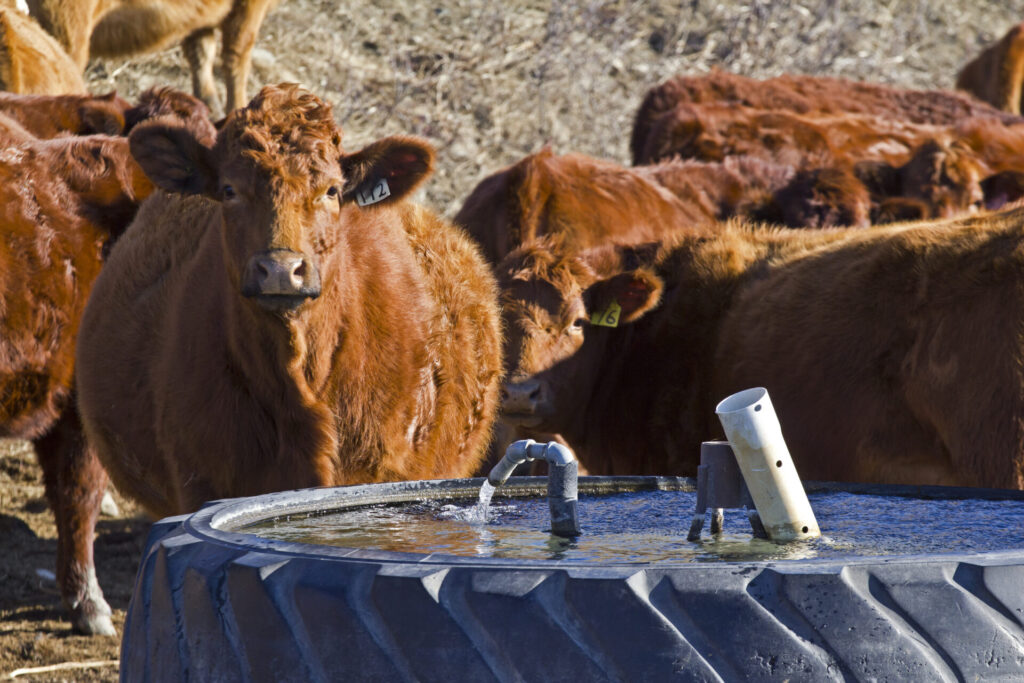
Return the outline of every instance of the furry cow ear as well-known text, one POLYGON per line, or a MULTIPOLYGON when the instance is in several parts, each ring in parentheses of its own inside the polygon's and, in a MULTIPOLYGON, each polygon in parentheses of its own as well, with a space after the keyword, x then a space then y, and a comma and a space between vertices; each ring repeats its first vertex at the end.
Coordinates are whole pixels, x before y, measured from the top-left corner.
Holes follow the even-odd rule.
POLYGON ((109 105, 101 105, 86 103, 81 106, 79 110, 82 121, 82 134, 89 134, 97 133, 113 136, 119 136, 123 134, 126 126, 124 115, 109 105))
POLYGON ((392 136, 372 143, 358 152, 342 156, 340 163, 345 180, 343 198, 348 201, 355 201, 361 206, 387 203, 404 198, 432 173, 435 154, 433 148, 426 142, 418 138, 403 136, 392 136))
POLYGON ((658 305, 664 286, 662 279, 648 269, 640 269, 616 274, 609 278, 597 281, 584 291, 584 301, 588 316, 593 324, 614 327, 621 323, 629 323, 633 322, 658 305))
POLYGON ((1005 205, 1016 201, 1024 197, 1024 172, 1009 170, 990 175, 981 182, 985 208, 992 210, 998 209, 1005 205))
POLYGON ((902 193, 902 185, 899 170, 886 162, 869 160, 856 163, 853 169, 854 175, 861 181, 871 194, 877 197, 888 197, 897 196, 902 193))
POLYGON ((217 189, 217 175, 212 163, 211 150, 196 139, 194 135, 173 117, 159 117, 136 126, 129 135, 130 148, 132 155, 153 183, 164 190, 184 194, 202 194, 213 196, 217 189))

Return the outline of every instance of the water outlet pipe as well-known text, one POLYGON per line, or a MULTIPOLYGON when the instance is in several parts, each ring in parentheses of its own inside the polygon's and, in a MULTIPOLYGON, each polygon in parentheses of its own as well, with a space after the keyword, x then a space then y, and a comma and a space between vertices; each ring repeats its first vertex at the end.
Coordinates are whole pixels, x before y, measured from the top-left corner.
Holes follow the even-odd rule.
POLYGON ((577 491, 578 475, 578 465, 574 455, 570 449, 558 442, 538 443, 530 439, 513 442, 507 449, 502 459, 493 467, 488 476, 489 483, 495 488, 506 482, 518 464, 535 460, 545 460, 548 464, 548 497, 552 528, 550 533, 565 537, 574 537, 581 533, 579 524, 577 491))
POLYGON ((770 539, 778 541, 789 541, 820 537, 820 530, 783 437, 780 425, 766 389, 759 387, 742 391, 723 399, 715 409, 722 424, 764 528, 770 539))

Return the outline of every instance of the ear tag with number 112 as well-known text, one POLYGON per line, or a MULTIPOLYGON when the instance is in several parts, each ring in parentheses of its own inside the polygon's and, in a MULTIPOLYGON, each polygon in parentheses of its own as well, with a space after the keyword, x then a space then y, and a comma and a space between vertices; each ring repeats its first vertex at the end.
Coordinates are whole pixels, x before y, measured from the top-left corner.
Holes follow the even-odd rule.
POLYGON ((609 327, 617 327, 621 313, 621 307, 618 302, 613 300, 603 312, 594 313, 591 318, 590 322, 595 325, 609 327))
POLYGON ((356 192, 356 200, 358 205, 362 207, 374 204, 379 202, 390 196, 391 192, 386 179, 382 178, 371 186, 361 189, 356 192))

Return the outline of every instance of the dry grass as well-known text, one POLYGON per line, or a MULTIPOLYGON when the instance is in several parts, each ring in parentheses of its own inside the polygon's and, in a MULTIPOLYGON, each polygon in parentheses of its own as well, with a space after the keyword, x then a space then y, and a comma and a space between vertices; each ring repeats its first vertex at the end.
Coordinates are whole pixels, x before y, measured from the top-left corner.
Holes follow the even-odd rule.
MULTIPOLYGON (((297 80, 332 102, 346 133, 346 148, 354 149, 391 132, 415 133, 429 138, 439 148, 438 174, 425 190, 426 201, 451 216, 480 178, 550 142, 558 152, 575 151, 628 162, 627 143, 633 115, 645 90, 672 74, 706 72, 716 65, 755 77, 791 72, 827 74, 921 88, 950 88, 961 65, 1024 17, 1024 0, 951 0, 896 0, 863 3, 857 0, 643 2, 568 0, 553 3, 525 0, 498 3, 481 0, 394 1, 386 3, 284 0, 266 20, 257 47, 252 89, 263 83, 297 80)), ((189 88, 188 74, 178 50, 128 61, 92 63, 88 76, 92 90, 115 88, 129 97, 156 83, 189 88)))

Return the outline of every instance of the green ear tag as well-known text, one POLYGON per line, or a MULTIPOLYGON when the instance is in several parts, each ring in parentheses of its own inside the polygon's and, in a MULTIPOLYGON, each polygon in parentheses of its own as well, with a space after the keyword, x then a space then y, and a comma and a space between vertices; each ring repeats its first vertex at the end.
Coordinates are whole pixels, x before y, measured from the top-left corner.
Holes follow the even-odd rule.
POLYGON ((621 311, 621 307, 618 302, 613 300, 603 312, 594 313, 591 318, 590 322, 595 325, 609 327, 617 327, 621 311))

